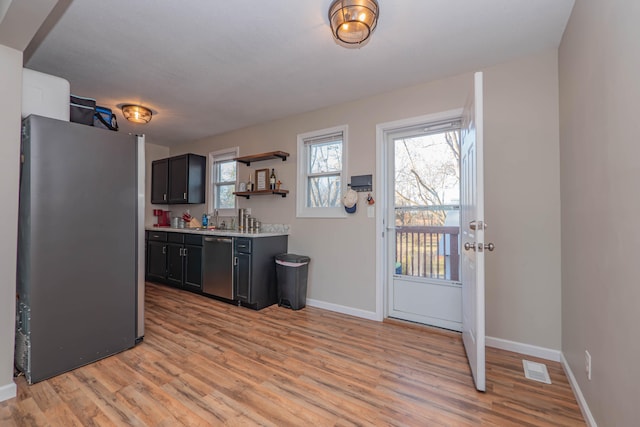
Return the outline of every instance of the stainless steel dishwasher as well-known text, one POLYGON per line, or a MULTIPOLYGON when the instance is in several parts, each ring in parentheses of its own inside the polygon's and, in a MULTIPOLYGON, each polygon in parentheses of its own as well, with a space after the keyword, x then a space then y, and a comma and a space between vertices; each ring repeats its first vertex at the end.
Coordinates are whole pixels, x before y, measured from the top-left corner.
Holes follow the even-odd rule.
POLYGON ((203 293, 232 300, 235 298, 233 282, 233 242, 232 238, 218 237, 204 237, 203 260, 203 293))

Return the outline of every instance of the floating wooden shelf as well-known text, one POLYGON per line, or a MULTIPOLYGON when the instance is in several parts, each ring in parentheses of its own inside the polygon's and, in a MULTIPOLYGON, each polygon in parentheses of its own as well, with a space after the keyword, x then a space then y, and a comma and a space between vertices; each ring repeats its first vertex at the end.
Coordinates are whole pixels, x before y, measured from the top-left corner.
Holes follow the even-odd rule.
POLYGON ((244 197, 247 199, 254 195, 281 195, 282 197, 286 197, 286 196, 289 192, 289 190, 284 190, 280 189, 282 190, 265 190, 249 192, 234 192, 233 194, 239 197, 244 197))
POLYGON ((233 160, 246 164, 248 166, 253 162, 274 159, 280 158, 282 161, 286 161, 287 157, 291 154, 281 151, 274 151, 270 152, 252 155, 238 157, 233 160))

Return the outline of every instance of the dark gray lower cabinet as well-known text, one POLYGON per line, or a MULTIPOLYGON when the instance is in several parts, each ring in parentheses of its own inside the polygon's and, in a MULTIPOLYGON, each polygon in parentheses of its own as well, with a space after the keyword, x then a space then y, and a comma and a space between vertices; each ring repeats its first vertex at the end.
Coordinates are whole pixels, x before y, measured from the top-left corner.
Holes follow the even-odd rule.
POLYGON ((153 281, 164 281, 166 277, 167 263, 167 232, 146 231, 146 280, 153 281))
POLYGON ((198 235, 199 241, 192 244, 185 243, 184 250, 183 284, 184 288, 195 291, 202 291, 202 279, 203 275, 202 262, 203 247, 202 246, 202 237, 198 235))
MULTIPOLYGON (((181 243, 172 242, 167 244, 167 261, 166 282, 171 285, 177 287, 182 287, 183 277, 183 266, 184 262, 183 257, 183 244, 181 243)), ((175 237, 179 236, 172 232, 170 237, 175 237)))
POLYGON ((234 280, 235 296, 236 300, 245 303, 250 303, 251 265, 252 255, 249 253, 236 253, 234 256, 234 280))
POLYGON ((234 238, 234 283, 236 299, 241 305, 256 309, 260 309, 277 303, 277 293, 275 269, 275 255, 287 252, 288 236, 275 236, 271 237, 249 238, 239 237, 234 238))
MULTIPOLYGON (((287 252, 288 244, 288 235, 268 237, 233 237, 234 258, 233 273, 234 300, 240 305, 258 310, 277 303, 277 291, 275 261, 275 256, 287 252)), ((176 287, 196 292, 202 292, 203 274, 203 235, 161 231, 146 231, 146 280, 163 283, 176 287)))
POLYGON ((202 235, 147 231, 147 255, 146 276, 147 280, 162 282, 177 287, 200 292, 202 285, 202 235))

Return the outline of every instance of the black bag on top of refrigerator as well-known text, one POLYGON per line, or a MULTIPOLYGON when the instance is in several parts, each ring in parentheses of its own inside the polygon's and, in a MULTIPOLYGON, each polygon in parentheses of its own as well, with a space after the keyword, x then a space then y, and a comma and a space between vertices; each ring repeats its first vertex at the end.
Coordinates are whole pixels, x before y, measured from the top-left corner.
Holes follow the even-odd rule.
POLYGON ((70 95, 70 121, 87 125, 92 126, 94 125, 94 117, 96 104, 96 100, 92 98, 81 97, 74 95, 70 95))

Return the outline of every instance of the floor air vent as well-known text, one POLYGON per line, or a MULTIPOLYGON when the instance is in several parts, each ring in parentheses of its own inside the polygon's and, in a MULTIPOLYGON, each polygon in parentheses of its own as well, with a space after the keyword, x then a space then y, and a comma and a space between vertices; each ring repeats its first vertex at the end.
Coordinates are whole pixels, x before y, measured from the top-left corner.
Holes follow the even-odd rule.
POLYGON ((525 377, 532 380, 545 383, 547 384, 551 384, 551 382, 546 365, 540 363, 524 360, 523 361, 523 365, 524 369, 525 377))

